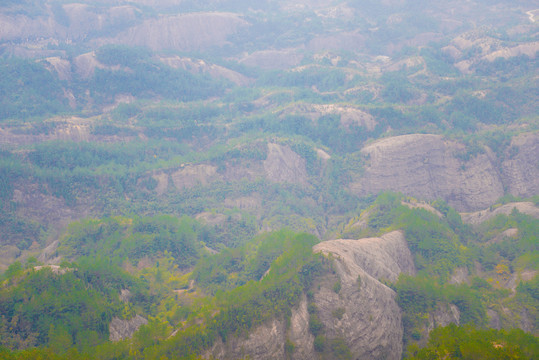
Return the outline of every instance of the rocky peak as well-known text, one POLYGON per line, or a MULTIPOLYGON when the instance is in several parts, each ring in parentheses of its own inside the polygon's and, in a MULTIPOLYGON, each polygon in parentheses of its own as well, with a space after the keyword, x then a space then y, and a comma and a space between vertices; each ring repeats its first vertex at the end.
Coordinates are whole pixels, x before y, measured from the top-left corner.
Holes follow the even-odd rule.
POLYGON ((321 319, 327 330, 328 336, 344 338, 349 348, 356 358, 365 359, 400 359, 402 354, 402 340, 403 330, 401 320, 401 311, 395 300, 396 293, 381 282, 384 281, 395 281, 400 273, 415 274, 415 268, 412 257, 402 232, 394 231, 377 238, 367 238, 356 240, 343 239, 326 241, 315 246, 313 250, 329 255, 334 261, 336 273, 341 283, 341 290, 337 293, 334 287, 323 286, 316 292, 314 297, 321 319), (334 316, 337 309, 345 309, 341 319, 334 316))
MULTIPOLYGON (((320 243, 312 249, 316 252, 321 252, 333 259, 335 272, 318 281, 319 287, 315 292, 313 302, 317 309, 317 313, 324 326, 326 338, 342 338, 356 359, 400 359, 402 354, 402 343, 403 329, 401 321, 401 311, 395 300, 396 293, 380 281, 383 280, 395 281, 401 272, 415 274, 415 267, 403 233, 398 230, 376 238, 368 238, 356 240, 331 240, 320 243), (339 281, 341 286, 336 292, 333 281, 339 281)), ((313 349, 314 337, 309 330, 308 298, 304 296, 298 307, 293 309, 289 329, 282 320, 274 319, 252 331, 247 338, 229 338, 226 344, 219 341, 205 354, 204 358, 234 359, 248 357, 256 359, 285 359, 284 344, 287 338, 295 345, 292 358, 310 360, 319 356, 313 349)), ((436 320, 443 321, 441 314, 436 320)))

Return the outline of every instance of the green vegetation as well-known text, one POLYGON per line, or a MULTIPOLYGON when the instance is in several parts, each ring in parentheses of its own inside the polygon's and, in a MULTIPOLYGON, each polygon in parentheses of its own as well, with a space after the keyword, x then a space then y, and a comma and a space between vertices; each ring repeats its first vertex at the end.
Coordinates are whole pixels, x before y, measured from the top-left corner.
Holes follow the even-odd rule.
MULTIPOLYGON (((272 263, 266 276, 260 281, 251 281, 226 291, 217 292, 213 300, 202 303, 193 312, 188 319, 191 325, 180 332, 173 338, 155 349, 156 354, 162 354, 168 357, 182 358, 198 353, 209 346, 219 337, 224 341, 231 336, 244 336, 254 327, 273 317, 289 313, 289 309, 298 304, 301 294, 310 287, 315 277, 323 272, 325 267, 323 258, 313 254, 311 248, 317 239, 312 236, 304 234, 281 233, 272 236, 284 238, 287 251, 280 254, 272 263), (205 319, 206 326, 195 325, 200 322, 196 319, 205 319)), ((218 263, 222 262, 223 258, 219 255, 210 258, 218 263)), ((154 351, 150 348, 144 351, 154 351)))
POLYGON ((372 211, 368 221, 368 228, 358 233, 355 229, 347 229, 340 235, 344 238, 357 238, 362 236, 377 235, 396 229, 402 229, 408 242, 409 247, 415 259, 416 267, 423 273, 437 278, 445 282, 455 267, 469 265, 468 259, 469 249, 464 246, 469 230, 462 222, 459 215, 442 201, 435 203, 446 215, 441 218, 427 210, 419 208, 410 208, 402 203, 407 200, 403 195, 387 192, 381 194, 371 207, 372 211))
MULTIPOLYGON (((506 287, 511 276, 539 269, 537 244, 538 220, 514 210, 509 216, 499 215, 475 228, 463 224, 459 215, 443 201, 431 202, 432 210, 411 207, 416 200, 394 193, 382 193, 367 211, 369 215, 368 227, 359 231, 351 227, 345 228, 342 238, 355 238, 382 234, 395 229, 402 229, 414 258, 418 272, 416 276, 401 275, 396 283, 389 285, 397 292, 397 302, 403 311, 404 341, 407 357, 417 353, 419 344, 427 340, 426 330, 435 313, 451 314, 450 307, 455 306, 459 314, 458 322, 461 326, 470 325, 480 328, 488 325, 487 309, 499 313, 500 306, 509 307, 517 314, 524 314, 532 323, 537 324, 539 303, 536 295, 537 275, 530 281, 521 281, 517 288, 515 297, 506 287), (467 283, 451 284, 450 280, 458 269, 471 274, 467 283), (504 235, 508 229, 512 235, 504 235)), ((517 319, 505 318, 502 312, 502 321, 510 327, 520 326, 517 319)))
POLYGON ((8 59, 0 58, 0 122, 10 119, 26 119, 34 117, 44 117, 48 115, 56 114, 67 110, 66 102, 63 96, 62 85, 59 79, 46 69, 44 65, 31 60, 15 59, 8 59))
POLYGON ((58 249, 58 253, 67 259, 76 259, 83 256, 92 257, 107 257, 117 264, 121 264, 125 259, 134 262, 144 257, 158 258, 168 252, 174 259, 177 265, 184 268, 193 265, 198 259, 201 249, 200 242, 207 240, 208 230, 199 223, 187 217, 179 219, 169 216, 157 216, 159 217, 130 219, 126 218, 109 218, 101 220, 85 220, 81 222, 71 224, 63 238, 58 249))
POLYGON ((462 327, 458 327, 452 324, 444 328, 438 328, 432 331, 427 347, 421 349, 415 348, 409 359, 432 359, 448 356, 452 359, 503 359, 507 358, 516 359, 533 359, 539 352, 539 342, 537 338, 519 329, 505 330, 500 331, 492 329, 484 330, 472 326, 462 327))
MULTIPOLYGON (((111 253, 110 246, 116 247, 120 238, 122 245, 114 254, 123 254, 123 246, 137 245, 140 237, 160 231, 155 241, 164 241, 169 231, 176 230, 176 239, 181 240, 181 234, 193 233, 188 219, 175 220, 167 217, 131 221, 127 219, 108 219, 81 223, 71 228, 62 242, 76 245, 70 251, 72 257, 76 249, 81 256, 77 262, 55 270, 24 270, 18 262, 4 274, 6 284, 0 294, 0 306, 4 315, 1 328, 8 336, 2 337, 2 345, 12 348, 24 348, 45 344, 56 353, 87 354, 98 354, 101 359, 112 358, 123 351, 121 342, 113 353, 104 341, 108 336, 108 324, 113 316, 131 316, 135 311, 149 313, 159 312, 153 323, 141 328, 130 346, 130 357, 133 350, 177 358, 183 358, 199 353, 220 337, 224 342, 229 336, 244 336, 253 328, 274 317, 290 313, 290 309, 298 304, 301 295, 311 287, 315 278, 327 271, 329 265, 323 257, 313 254, 311 248, 318 241, 314 236, 283 231, 262 236, 239 249, 244 255, 239 259, 247 266, 244 276, 250 276, 256 280, 248 279, 241 284, 222 285, 215 295, 200 299, 191 305, 180 305, 168 286, 179 286, 182 281, 177 275, 178 267, 171 264, 171 260, 181 263, 183 252, 166 252, 155 266, 130 274, 118 268, 118 256, 100 257, 104 253, 111 253), (188 325, 172 339, 165 341, 169 334, 170 322, 175 326, 179 320, 186 320, 188 325), (121 289, 130 289, 131 301, 123 305, 117 298, 121 289), (121 237, 126 232, 133 232, 130 238, 121 237), (38 316, 47 308, 47 317, 38 316), (172 316, 162 318, 165 312, 172 316), (265 276, 260 280, 259 275, 265 272, 265 276), (33 286, 35 291, 29 296, 33 286)), ((204 269, 222 266, 225 257, 220 254, 203 258, 193 273, 193 278, 204 276, 204 269)), ((201 281, 198 285, 204 291, 212 288, 213 284, 201 281)), ((157 256, 151 249, 147 249, 145 256, 157 256)), ((28 357, 34 350, 30 350, 21 354, 28 357)), ((62 244, 58 251, 65 252, 67 248, 62 244)))
MULTIPOLYGON (((455 304, 459 312, 459 323, 462 325, 471 324, 477 326, 482 326, 486 325, 486 313, 485 304, 482 297, 486 295, 484 289, 464 284, 459 285, 439 284, 436 280, 426 277, 412 277, 405 275, 401 275, 397 283, 393 285, 397 293, 397 302, 404 312, 403 316, 404 334, 404 344, 406 345, 421 339, 421 332, 424 325, 425 318, 439 309, 445 309, 450 304, 455 304)), ((500 294, 496 294, 493 296, 500 296, 500 294)), ((495 293, 491 289, 490 293, 495 293)))
POLYGON ((119 94, 130 94, 137 97, 148 98, 160 97, 180 101, 191 101, 221 94, 224 88, 224 84, 205 75, 195 75, 185 70, 174 69, 151 59, 150 54, 147 50, 115 45, 99 48, 96 54, 96 59, 106 65, 123 67, 119 70, 97 69, 89 85, 94 97, 98 102, 105 103, 110 99, 119 94))
POLYGON ((199 285, 213 293, 219 290, 227 290, 244 284, 251 280, 260 280, 267 274, 273 261, 283 254, 292 250, 296 246, 296 240, 293 233, 289 231, 281 230, 281 231, 258 236, 247 245, 239 248, 230 249, 226 249, 216 256, 206 257, 200 260, 193 271, 192 277, 199 285))
POLYGON ((95 346, 108 340, 108 326, 113 316, 121 316, 125 311, 118 298, 119 289, 130 288, 134 296, 135 305, 150 301, 142 283, 102 257, 83 259, 78 263, 65 267, 55 268, 45 267, 41 270, 16 268, 14 263, 4 275, 6 279, 0 293, 0 311, 2 315, 0 323, 1 345, 9 348, 22 349, 38 346, 48 345, 54 352, 63 353, 75 345, 79 350, 88 351, 95 346))
MULTIPOLYGON (((411 358, 534 358, 537 351, 539 308, 539 220, 515 211, 475 226, 465 225, 457 211, 441 200, 426 202, 394 193, 366 194, 362 183, 372 161, 360 149, 382 137, 422 133, 444 135, 444 141, 460 144, 453 155, 465 177, 474 162, 487 156, 496 169, 505 169, 525 161, 533 172, 533 138, 538 128, 538 56, 523 55, 537 38, 526 16, 512 5, 476 1, 463 8, 451 2, 335 1, 330 8, 314 3, 306 7, 279 1, 242 0, 161 2, 153 6, 130 2, 125 7, 106 0, 4 0, 0 7, 7 24, 0 51, 0 269, 6 269, 0 279, 0 359, 122 359, 197 358, 218 342, 244 337, 272 318, 281 321, 289 332, 292 312, 304 296, 308 297, 309 329, 319 358, 353 359, 344 337, 329 332, 322 319, 347 319, 344 306, 322 315, 312 298, 319 279, 340 299, 347 284, 336 277, 329 259, 312 253, 312 246, 322 239, 376 236, 398 229, 404 233, 417 270, 416 276, 401 275, 395 283, 382 279, 392 289, 403 312, 405 355, 411 358), (173 21, 179 13, 223 15, 214 26, 237 22, 221 44, 183 48, 182 21, 173 21), (153 50, 115 43, 136 33, 141 22, 169 23, 163 33, 176 34, 174 49, 153 50), (131 338, 115 343, 108 342, 111 318, 130 319, 136 314, 149 319, 131 338), (436 313, 451 314, 458 309, 459 324, 429 331, 436 313), (38 259, 57 260, 63 265, 39 269, 38 259), (486 330, 487 326, 528 329, 535 337, 513 330, 486 330), (57 240, 59 246, 41 257, 44 248, 57 240), (128 303, 118 299, 124 289, 131 293, 128 303), (289 149, 300 157, 287 156, 289 149)), ((293 358, 298 347, 287 332, 283 349, 286 357, 293 358)), ((529 200, 506 194, 490 210, 512 201, 529 200)), ((369 291, 365 276, 356 278, 359 291, 369 291)), ((189 40, 207 32, 189 28, 189 40)), ((450 194, 445 200, 458 201, 461 194, 450 194)), ((147 44, 154 49, 168 43, 147 44)), ((530 199, 539 205, 539 194, 530 199)))

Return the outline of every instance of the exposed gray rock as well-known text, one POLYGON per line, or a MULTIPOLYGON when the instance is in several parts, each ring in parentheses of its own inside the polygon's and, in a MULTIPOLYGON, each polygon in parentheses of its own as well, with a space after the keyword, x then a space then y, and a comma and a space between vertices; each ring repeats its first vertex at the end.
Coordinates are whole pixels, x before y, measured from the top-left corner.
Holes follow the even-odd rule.
POLYGON ((309 330, 309 314, 307 308, 307 298, 304 296, 298 308, 293 310, 292 313, 290 324, 289 340, 295 345, 294 354, 294 359, 314 359, 315 355, 313 346, 314 342, 314 337, 309 330))
POLYGON ((111 342, 120 341, 124 339, 129 338, 143 325, 148 323, 147 319, 137 314, 135 317, 129 320, 123 320, 117 317, 113 318, 109 326, 109 338, 111 342))
POLYGON ((60 257, 56 257, 56 251, 59 245, 59 240, 55 240, 44 248, 41 252, 37 259, 39 262, 44 263, 51 264, 55 264, 60 262, 60 257))
POLYGON ((119 300, 125 303, 128 303, 132 295, 130 291, 127 289, 123 289, 120 291, 119 300))
POLYGON ((514 137, 502 160, 486 147, 483 153, 475 154, 469 159, 459 155, 466 154, 468 150, 464 145, 445 139, 441 135, 423 134, 404 135, 382 139, 364 147, 361 152, 366 161, 365 174, 356 176, 350 184, 350 189, 361 196, 386 190, 398 191, 412 196, 431 200, 441 198, 460 211, 473 211, 488 207, 507 192, 517 196, 529 197, 539 193, 539 135, 535 133, 525 133, 514 137))
POLYGON ((450 284, 459 284, 467 282, 468 276, 468 269, 464 267, 460 267, 455 269, 449 281, 450 284))
POLYGON ((191 188, 197 185, 205 185, 214 180, 217 170, 216 166, 208 165, 201 164, 199 165, 188 165, 183 167, 177 171, 172 174, 171 177, 175 187, 179 190, 186 188, 191 188))
POLYGON ((324 324, 329 337, 343 337, 355 357, 359 359, 400 359, 402 354, 402 340, 403 330, 401 320, 401 311, 395 300, 395 292, 379 281, 382 279, 395 281, 401 272, 413 274, 415 270, 412 257, 402 233, 397 230, 378 238, 371 238, 356 240, 334 240, 323 242, 315 246, 314 250, 333 256, 336 271, 342 285, 338 294, 331 288, 323 286, 315 294, 315 300, 321 320, 324 324), (341 319, 337 319, 333 314, 338 307, 346 309, 341 319))
POLYGON ((243 180, 248 181, 254 181, 265 177, 265 172, 263 164, 261 161, 242 161, 238 163, 236 162, 230 161, 226 163, 226 167, 223 173, 223 175, 226 181, 239 181, 243 180))
POLYGON ((155 189, 155 190, 158 195, 162 195, 165 194, 168 188, 169 184, 169 175, 164 172, 157 171, 152 174, 152 178, 157 181, 157 185, 155 189))
POLYGON ((461 217, 463 222, 471 224, 476 225, 491 219, 500 214, 509 215, 515 209, 522 213, 526 214, 535 218, 539 219, 539 207, 535 206, 535 204, 531 202, 514 202, 499 206, 494 209, 485 209, 480 211, 469 213, 461 213, 461 217))
POLYGON ((160 57, 160 61, 174 68, 186 70, 196 74, 201 73, 205 73, 217 78, 223 78, 229 80, 237 85, 244 86, 248 85, 253 82, 251 79, 237 72, 221 66, 207 63, 203 60, 198 59, 194 59, 176 56, 170 57, 160 57))
POLYGON ((229 359, 237 359, 248 358, 264 360, 267 359, 284 359, 284 347, 285 337, 284 324, 276 319, 257 328, 249 334, 248 338, 229 338, 225 344, 220 338, 204 358, 229 359))
MULTIPOLYGON (((315 246, 313 250, 333 257, 336 274, 328 274, 328 279, 322 280, 319 287, 314 294, 314 300, 320 320, 324 323, 324 332, 328 338, 343 338, 356 359, 400 359, 402 354, 402 340, 403 330, 401 320, 401 312, 395 300, 396 293, 378 280, 384 279, 395 281, 401 271, 410 274, 416 273, 413 261, 402 232, 395 231, 378 238, 371 238, 356 240, 334 240, 323 242, 315 246), (336 294, 331 281, 338 279, 341 283, 341 290, 336 294), (336 309, 344 309, 344 314, 339 319, 334 315, 336 309)), ((309 329, 309 314, 307 310, 307 298, 304 296, 297 308, 293 309, 289 329, 282 320, 274 319, 255 329, 245 338, 229 338, 225 344, 219 339, 213 347, 204 354, 203 358, 232 359, 244 358, 261 359, 285 359, 284 344, 287 338, 295 345, 293 359, 308 360, 316 359, 318 355, 313 348, 314 338, 309 329)), ((435 320, 441 323, 445 321, 444 316, 437 314, 435 320)))
POLYGON ((230 13, 224 13, 213 12, 209 13, 194 13, 166 16, 146 20, 141 24, 130 28, 113 39, 108 40, 108 42, 142 46, 145 46, 155 50, 173 49, 178 50, 196 50, 205 48, 211 46, 222 46, 227 44, 227 37, 232 34, 236 33, 239 29, 248 25, 248 23, 236 14, 230 13))
POLYGON ((269 143, 267 159, 263 163, 267 179, 276 182, 294 183, 307 184, 307 173, 304 159, 294 152, 287 146, 280 145, 275 143, 269 143))
POLYGON ((455 156, 464 150, 463 146, 457 143, 445 140, 441 135, 417 134, 392 137, 374 142, 361 150, 367 164, 365 174, 352 182, 350 187, 352 191, 360 195, 365 195, 385 190, 399 191, 412 196, 428 199, 443 198, 452 206, 459 210, 464 210, 485 208, 493 203, 504 194, 504 187, 499 174, 488 153, 479 154, 465 163, 455 156))
POLYGON ((460 321, 460 312, 455 304, 450 304, 445 306, 439 305, 435 311, 429 315, 427 327, 427 332, 429 333, 437 327, 444 327, 452 323, 459 325, 460 321))
POLYGON ((507 150, 506 159, 502 164, 503 180, 508 189, 508 192, 516 196, 528 197, 539 194, 539 133, 525 133, 514 137, 511 142, 511 147, 507 150))
POLYGON ((46 58, 44 63, 48 69, 57 73, 59 79, 65 81, 72 81, 72 73, 71 64, 68 60, 62 59, 59 57, 50 57, 46 58))
POLYGON ((370 276, 377 279, 383 279, 391 281, 396 281, 400 272, 411 273, 415 273, 415 268, 412 256, 402 232, 398 231, 393 231, 379 238, 365 238, 357 240, 346 240, 342 239, 323 242, 315 246, 314 250, 332 255, 337 261, 345 264, 347 269, 341 277, 345 280, 355 282, 359 273, 358 269, 360 268, 370 276))
POLYGON ((522 309, 520 313, 520 322, 519 327, 526 332, 530 333, 534 331, 535 329, 534 325, 533 325, 531 317, 527 310, 528 309, 522 309))
POLYGON ((413 200, 407 201, 402 201, 401 204, 406 206, 412 209, 416 209, 417 208, 425 210, 434 214, 440 218, 443 218, 443 214, 431 205, 425 202, 412 199, 413 200))
POLYGON ((501 322, 499 314, 494 310, 492 309, 487 309, 487 315, 489 319, 489 325, 487 325, 491 328, 497 329, 497 330, 501 329, 501 322))
POLYGON ((376 121, 372 115, 365 111, 353 106, 345 106, 333 104, 317 104, 299 103, 287 107, 280 112, 279 116, 283 118, 290 115, 298 115, 307 117, 315 122, 321 117, 327 115, 336 115, 340 116, 340 122, 341 126, 348 128, 355 126, 363 127, 370 131, 374 130, 377 124, 376 121))

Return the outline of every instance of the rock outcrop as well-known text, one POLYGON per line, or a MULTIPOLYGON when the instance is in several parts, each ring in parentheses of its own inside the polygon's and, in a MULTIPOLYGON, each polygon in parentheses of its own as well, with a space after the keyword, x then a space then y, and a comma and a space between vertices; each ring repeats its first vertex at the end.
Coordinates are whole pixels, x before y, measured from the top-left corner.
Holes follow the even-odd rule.
POLYGON ((515 210, 533 217, 539 219, 539 207, 535 206, 535 204, 531 202, 515 202, 502 205, 493 209, 486 209, 475 212, 467 213, 461 213, 461 217, 463 222, 475 225, 482 223, 491 219, 500 214, 508 215, 515 210))
POLYGON ((284 330, 284 324, 280 321, 275 320, 260 326, 250 333, 247 339, 237 338, 229 338, 225 344, 219 339, 204 358, 227 359, 241 359, 245 358, 260 359, 284 359, 284 345, 286 333, 284 330))
POLYGON ((217 169, 215 166, 209 165, 202 165, 188 165, 183 167, 171 175, 173 183, 176 188, 180 190, 186 188, 191 188, 197 185, 205 185, 212 181, 215 177, 217 169))
POLYGON ((415 197, 427 199, 443 199, 460 211, 472 211, 488 207, 505 194, 507 188, 512 195, 529 196, 539 193, 539 164, 537 160, 539 153, 539 136, 535 134, 525 134, 515 137, 509 151, 514 151, 511 156, 507 155, 500 172, 499 164, 502 160, 497 158, 487 147, 480 153, 470 155, 468 160, 463 154, 468 152, 464 145, 445 139, 441 135, 423 134, 411 134, 382 139, 364 147, 361 151, 366 163, 364 174, 355 178, 350 185, 350 189, 360 196, 387 190, 398 191, 415 197))
POLYGON ((137 315, 129 320, 124 320, 117 318, 113 318, 109 326, 109 339, 113 342, 120 341, 124 339, 129 338, 143 325, 148 323, 147 319, 139 315, 137 315))
MULTIPOLYGON (((334 240, 323 242, 315 246, 313 250, 330 256, 334 261, 335 275, 328 275, 331 279, 340 281, 341 287, 338 293, 334 290, 333 282, 322 279, 320 286, 314 293, 314 302, 319 318, 323 322, 326 338, 342 338, 356 359, 400 359, 402 354, 402 343, 403 329, 401 321, 401 312, 395 300, 396 293, 379 280, 395 281, 400 273, 415 274, 415 267, 402 232, 395 231, 378 238, 368 238, 357 240, 334 240), (336 311, 341 311, 342 316, 335 317, 336 311)), ((249 357, 255 359, 285 359, 284 344, 287 338, 294 344, 293 358, 310 360, 318 357, 313 347, 314 337, 309 330, 308 299, 304 296, 297 308, 293 309, 288 330, 283 320, 274 319, 258 327, 245 338, 229 338, 225 344, 220 340, 203 356, 207 358, 232 359, 249 357)), ((433 321, 437 323, 446 321, 445 317, 438 314, 433 321)))
POLYGON ((415 268, 412 257, 402 232, 395 231, 378 238, 368 238, 357 240, 333 240, 320 243, 314 247, 314 251, 325 253, 333 257, 336 271, 342 285, 338 295, 332 288, 322 287, 315 295, 315 302, 319 310, 320 317, 326 328, 329 337, 343 337, 355 358, 362 359, 400 359, 402 354, 402 343, 403 329, 401 321, 401 311, 395 300, 396 293, 379 280, 396 281, 400 273, 415 274, 415 268), (341 320, 336 318, 333 314, 339 307, 345 310, 341 320))
POLYGON ((250 84, 253 80, 237 72, 218 65, 208 63, 203 60, 176 56, 169 57, 160 57, 159 60, 165 64, 173 68, 186 70, 196 74, 201 73, 209 74, 213 77, 226 79, 240 86, 245 86, 250 84))
POLYGON ((281 145, 274 143, 268 143, 268 153, 267 158, 263 163, 266 175, 269 180, 282 183, 293 183, 306 184, 307 180, 307 173, 304 159, 290 149, 290 147, 281 145))
POLYGON ((355 126, 363 127, 370 131, 374 130, 377 124, 376 121, 372 115, 358 108, 351 106, 345 106, 333 104, 293 104, 295 105, 285 108, 280 115, 282 117, 289 115, 297 115, 304 116, 316 122, 321 117, 327 115, 336 115, 340 116, 340 120, 341 126, 348 128, 355 126))
MULTIPOLYGON (((130 5, 114 6, 107 8, 78 3, 72 3, 57 7, 54 11, 42 9, 37 17, 36 14, 25 15, 21 14, 11 15, 0 14, 0 41, 26 41, 38 39, 53 39, 61 41, 83 41, 94 36, 99 36, 102 32, 110 33, 134 24, 141 15, 140 10, 130 5)), ((36 10, 29 10, 30 14, 36 10)))
POLYGON ((525 133, 514 137, 511 142, 511 145, 505 155, 506 159, 502 164, 502 179, 507 188, 509 193, 516 196, 528 197, 539 194, 539 133, 525 133))
POLYGON ((194 13, 166 16, 161 16, 157 18, 149 19, 138 25, 128 29, 112 39, 103 41, 108 42, 148 47, 154 50, 161 50, 170 49, 186 51, 197 50, 212 46, 224 46, 227 42, 228 36, 234 34, 241 28, 250 25, 237 14, 229 13, 221 13, 194 13))
POLYGON ((303 55, 298 52, 294 49, 287 49, 283 50, 266 50, 256 51, 241 58, 239 62, 249 66, 258 67, 266 69, 287 69, 298 65, 303 58, 303 55))
POLYGON ((457 306, 453 304, 446 304, 444 307, 441 303, 436 309, 436 310, 428 315, 426 330, 428 334, 437 327, 443 327, 447 326, 452 323, 459 325, 460 321, 460 312, 457 306))

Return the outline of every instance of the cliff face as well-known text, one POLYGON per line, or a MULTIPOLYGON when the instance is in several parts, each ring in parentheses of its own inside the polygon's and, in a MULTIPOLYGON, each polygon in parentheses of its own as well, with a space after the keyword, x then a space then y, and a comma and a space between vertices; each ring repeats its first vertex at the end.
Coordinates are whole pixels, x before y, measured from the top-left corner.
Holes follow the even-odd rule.
POLYGON ((505 193, 504 188, 508 189, 511 194, 519 196, 531 196, 539 191, 539 164, 537 160, 539 153, 539 136, 535 134, 525 134, 515 137, 510 148, 500 169, 498 164, 503 159, 497 159, 493 153, 488 149, 465 160, 458 154, 465 154, 468 150, 461 144, 447 140, 440 135, 415 134, 386 138, 368 145, 361 150, 366 162, 366 171, 362 176, 354 179, 350 185, 351 190, 361 196, 385 190, 398 191, 416 197, 430 199, 442 198, 455 208, 462 211, 478 210, 490 206, 505 193))
MULTIPOLYGON (((402 233, 396 230, 379 238, 369 238, 357 240, 333 240, 320 243, 314 247, 314 251, 326 254, 334 260, 335 274, 321 280, 314 294, 314 301, 320 321, 324 324, 326 338, 340 338, 344 340, 354 357, 360 359, 400 359, 402 352, 402 335, 401 312, 395 300, 396 293, 379 281, 384 279, 394 281, 402 271, 409 274, 416 273, 412 257, 402 233), (334 280, 340 281, 341 287, 338 293, 334 290, 334 280), (337 311, 341 312, 343 316, 336 316, 337 311)), ((295 346, 292 358, 310 360, 318 356, 313 347, 314 338, 309 329, 309 314, 307 310, 307 298, 304 297, 297 308, 293 310, 288 331, 283 321, 275 319, 257 328, 246 338, 230 338, 225 345, 219 341, 212 349, 205 354, 205 358, 232 359, 247 357, 255 359, 285 359, 284 344, 287 337, 295 346)))
POLYGON ((154 50, 172 49, 179 50, 197 50, 212 46, 221 46, 225 45, 228 36, 238 31, 240 28, 248 25, 248 23, 235 14, 229 13, 195 13, 182 15, 166 16, 148 20, 123 32, 113 39, 104 41, 109 42, 149 47, 154 50))
POLYGON ((355 358, 366 359, 400 359, 402 352, 402 340, 403 330, 401 320, 401 312, 395 300, 396 294, 379 280, 395 281, 401 272, 412 274, 416 272, 412 257, 402 233, 397 230, 378 238, 369 238, 357 240, 335 240, 323 242, 315 246, 313 250, 333 256, 336 272, 341 282, 342 287, 338 294, 333 288, 323 287, 315 294, 315 302, 319 310, 320 318, 324 324, 330 337, 344 337, 346 342, 355 358), (340 320, 333 315, 338 308, 346 309, 340 320))
POLYGON ((263 162, 266 178, 273 182, 288 183, 295 183, 306 184, 307 180, 307 173, 304 159, 293 151, 288 146, 284 146, 274 143, 268 143, 268 152, 267 159, 263 162))
POLYGON ((513 138, 505 160, 502 164, 502 178, 508 189, 509 193, 518 196, 528 197, 539 194, 539 134, 528 134, 519 135, 513 138))

